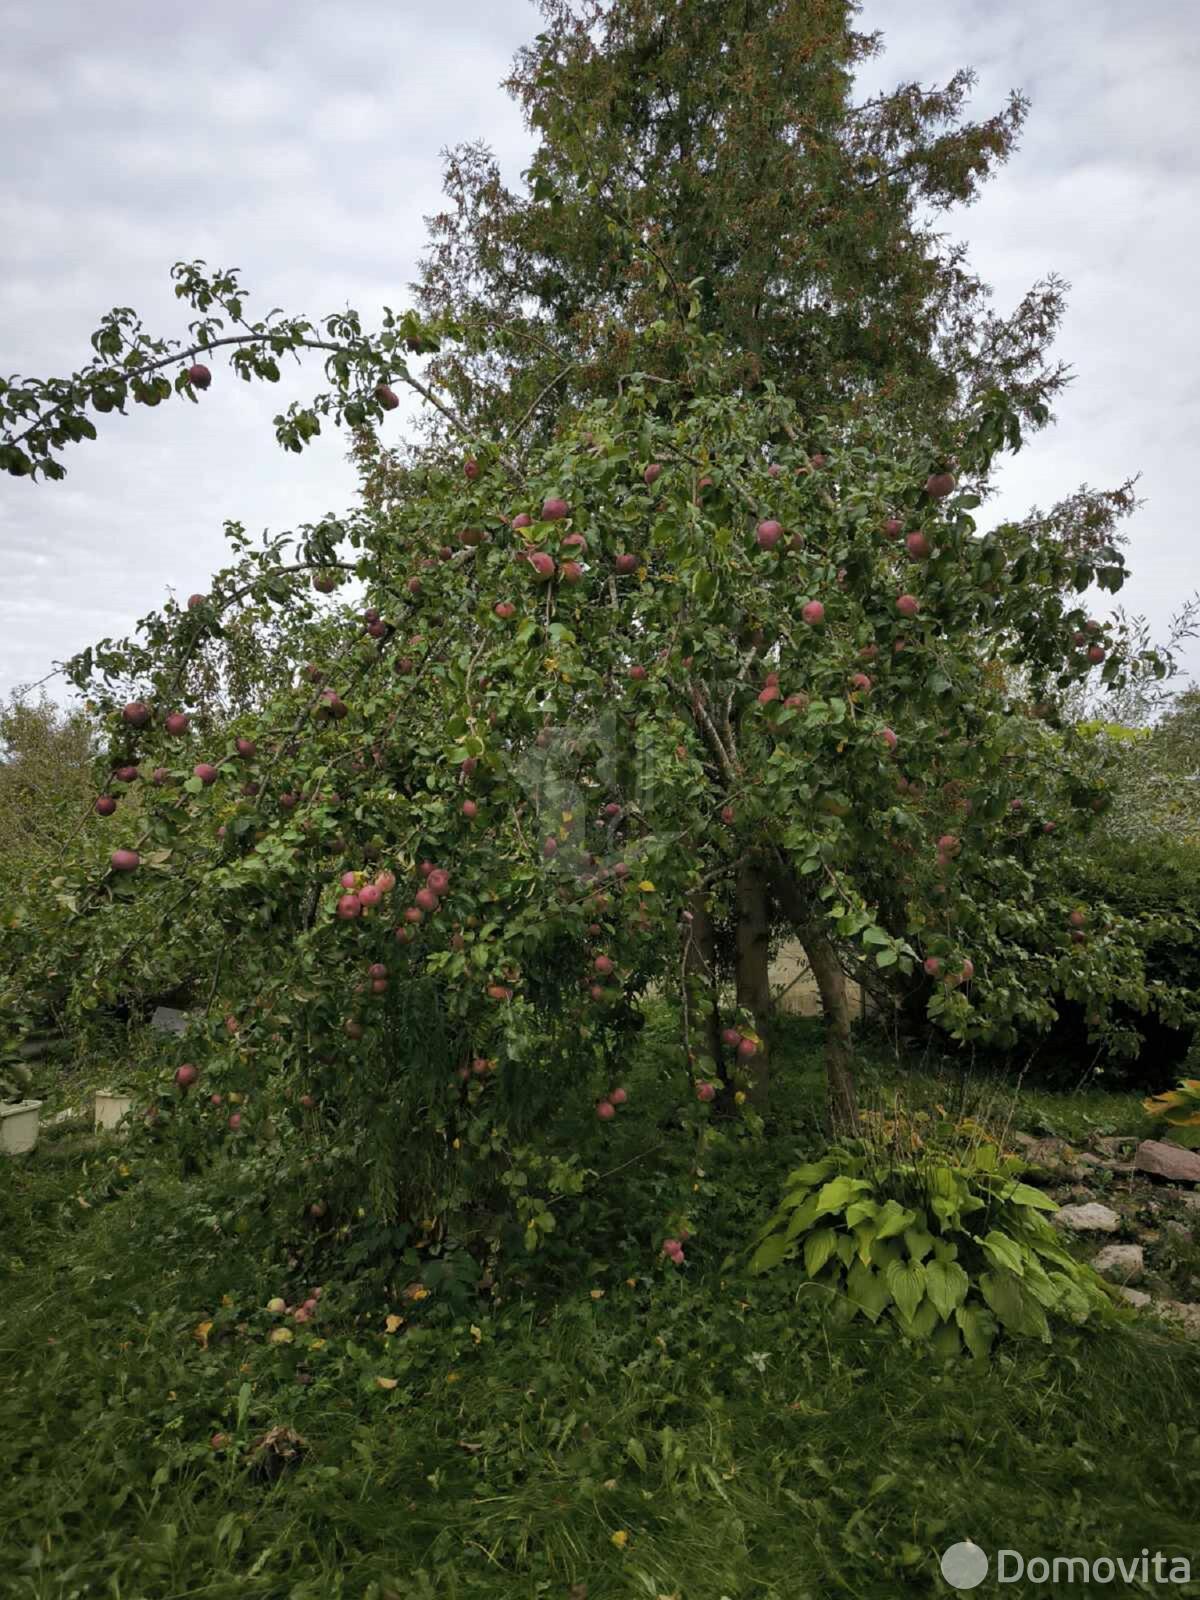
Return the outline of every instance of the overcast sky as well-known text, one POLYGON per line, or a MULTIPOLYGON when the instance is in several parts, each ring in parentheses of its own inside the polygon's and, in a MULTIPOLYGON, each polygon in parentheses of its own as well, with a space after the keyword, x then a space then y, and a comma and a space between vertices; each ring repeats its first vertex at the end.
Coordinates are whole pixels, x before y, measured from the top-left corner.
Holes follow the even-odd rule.
MULTIPOLYGON (((406 307, 428 215, 440 205, 440 150, 465 138, 488 141, 514 184, 533 147, 516 108, 497 86, 516 48, 538 30, 540 15, 528 0, 339 0, 338 5, 217 0, 186 8, 139 0, 51 0, 42 6, 0 0, 0 145, 8 155, 0 191, 0 374, 60 375, 85 362, 99 318, 116 304, 135 307, 152 333, 183 334, 186 318, 168 276, 177 258, 240 267, 254 308, 322 316, 351 303, 373 327, 379 306, 406 307)), ((1078 375, 1059 407, 1060 422, 1006 467, 986 522, 1046 507, 1084 482, 1103 488, 1141 472, 1130 554, 1135 576, 1120 598, 1164 636, 1171 613, 1200 583, 1190 479, 1200 412, 1200 322, 1194 290, 1200 246, 1200 24, 1192 0, 866 0, 860 26, 885 32, 887 48, 861 81, 864 95, 904 81, 941 82, 962 64, 979 71, 972 115, 988 116, 1016 86, 1033 100, 1022 148, 974 207, 947 220, 1003 309, 1051 269, 1070 281, 1069 312, 1058 351, 1078 375)), ((103 636, 122 637, 172 590, 186 597, 226 560, 222 520, 237 518, 256 536, 346 509, 356 490, 341 436, 327 435, 296 457, 276 445, 270 418, 324 384, 316 361, 276 386, 244 384, 214 360, 214 384, 198 408, 177 402, 106 419, 98 442, 69 448, 61 484, 0 478, 0 695, 43 676, 53 664, 103 636)), ((1186 665, 1200 677, 1200 648, 1190 648, 1186 665)))

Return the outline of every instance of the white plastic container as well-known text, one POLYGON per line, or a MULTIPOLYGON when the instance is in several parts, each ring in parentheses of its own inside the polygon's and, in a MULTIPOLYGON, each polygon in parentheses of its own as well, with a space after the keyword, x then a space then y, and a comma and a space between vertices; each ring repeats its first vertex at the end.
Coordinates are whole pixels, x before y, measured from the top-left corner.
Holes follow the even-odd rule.
POLYGON ((40 1109, 42 1104, 41 1100, 28 1100, 0 1106, 0 1151, 12 1155, 27 1153, 35 1147, 38 1138, 40 1109))
POLYGON ((131 1096, 114 1092, 96 1091, 94 1106, 94 1131, 100 1131, 116 1129, 125 1115, 130 1111, 133 1103, 131 1096))

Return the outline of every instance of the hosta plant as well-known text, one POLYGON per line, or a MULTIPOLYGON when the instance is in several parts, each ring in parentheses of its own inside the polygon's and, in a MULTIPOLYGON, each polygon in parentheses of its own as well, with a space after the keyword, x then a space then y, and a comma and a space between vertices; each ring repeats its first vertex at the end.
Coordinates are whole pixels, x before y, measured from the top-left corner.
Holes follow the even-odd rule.
POLYGON ((1181 1080, 1177 1089, 1147 1098, 1143 1103, 1144 1109, 1151 1115, 1162 1119, 1168 1125, 1170 1141, 1194 1148, 1200 1147, 1200 1077, 1181 1080))
POLYGON ((862 1314, 873 1324, 888 1316, 905 1337, 929 1341, 939 1356, 986 1356, 998 1332, 1050 1340, 1052 1319, 1077 1324, 1109 1307, 1108 1293, 1094 1273, 1071 1257, 1047 1217, 1057 1204, 1019 1178, 1024 1164, 987 1142, 956 1154, 930 1150, 880 1164, 876 1152, 855 1141, 791 1172, 780 1205, 754 1242, 750 1269, 759 1273, 795 1260, 809 1279, 831 1291, 839 1314, 851 1320, 862 1314))

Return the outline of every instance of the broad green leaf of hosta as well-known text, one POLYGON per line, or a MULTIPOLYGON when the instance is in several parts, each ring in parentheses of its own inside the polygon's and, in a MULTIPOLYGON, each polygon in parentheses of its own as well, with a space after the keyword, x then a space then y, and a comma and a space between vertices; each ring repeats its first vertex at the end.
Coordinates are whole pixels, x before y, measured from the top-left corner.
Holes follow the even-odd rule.
POLYGON ((934 1353, 940 1360, 952 1360, 961 1354, 961 1344, 957 1326, 950 1322, 946 1322, 932 1332, 930 1341, 934 1353))
POLYGON ((885 1275, 887 1284, 898 1307, 905 1318, 911 1321, 925 1294, 926 1286, 926 1271, 923 1265, 915 1262, 895 1261, 888 1266, 885 1275))
POLYGON ((882 1241, 902 1233, 915 1221, 915 1212, 898 1204, 895 1200, 889 1199, 878 1213, 877 1220, 877 1238, 882 1241))
POLYGON ((984 1239, 976 1238, 994 1266, 1011 1271, 1019 1277, 1023 1276, 1025 1268, 1023 1255, 1017 1243, 1010 1236, 993 1229, 984 1239))
POLYGON ((793 1214, 788 1222, 785 1235, 788 1240, 794 1239, 798 1234, 807 1230, 818 1217, 818 1201, 816 1195, 810 1195, 806 1201, 793 1214))
POLYGON ((955 1310, 955 1321, 969 1350, 978 1359, 986 1359, 995 1335, 995 1324, 993 1318, 984 1308, 977 1305, 962 1305, 955 1310))
POLYGON ((842 1211, 855 1195, 869 1189, 870 1185, 863 1180, 852 1178, 843 1175, 832 1179, 823 1185, 818 1194, 818 1215, 834 1213, 842 1211))
POLYGON ((946 1320, 965 1300, 969 1285, 969 1280, 965 1271, 956 1262, 944 1262, 935 1260, 926 1265, 926 1293, 941 1319, 946 1320))
POLYGON ((1011 1187, 1006 1186, 1001 1192, 1004 1199, 1017 1204, 1048 1212, 1053 1212, 1059 1209, 1058 1203, 1041 1191, 1027 1184, 1020 1182, 1011 1187))
POLYGON ((871 1321, 875 1322, 891 1302, 891 1295, 882 1277, 871 1268, 856 1261, 851 1267, 847 1275, 847 1294, 850 1301, 864 1311, 871 1321))
POLYGON ((904 1230, 904 1241, 911 1257, 918 1262, 924 1261, 933 1247, 935 1242, 932 1234, 918 1226, 910 1226, 904 1230))
POLYGON ((871 1248, 875 1238, 875 1224, 872 1220, 866 1219, 853 1229, 855 1245, 855 1251, 860 1261, 865 1265, 869 1264, 871 1259, 871 1248))
POLYGON ((924 1340, 928 1339, 939 1324, 938 1313, 926 1297, 920 1303, 912 1319, 904 1317, 898 1308, 894 1308, 894 1313, 897 1324, 908 1337, 924 1340))
POLYGON ((789 1173, 786 1182, 789 1189, 814 1187, 829 1177, 836 1169, 836 1160, 832 1157, 827 1157, 818 1162, 805 1164, 789 1173))
POLYGON ((810 1278, 815 1277, 834 1252, 837 1244, 837 1234, 831 1226, 812 1233, 804 1242, 804 1256, 805 1270, 810 1278))
POLYGON ((850 1204, 847 1208, 845 1214, 845 1221, 847 1226, 853 1228, 865 1218, 872 1218, 878 1215, 879 1208, 878 1203, 870 1199, 861 1199, 850 1204))
POLYGON ((766 1271, 779 1265, 792 1248, 791 1242, 782 1235, 774 1235, 759 1246, 751 1259, 750 1270, 755 1273, 766 1271))

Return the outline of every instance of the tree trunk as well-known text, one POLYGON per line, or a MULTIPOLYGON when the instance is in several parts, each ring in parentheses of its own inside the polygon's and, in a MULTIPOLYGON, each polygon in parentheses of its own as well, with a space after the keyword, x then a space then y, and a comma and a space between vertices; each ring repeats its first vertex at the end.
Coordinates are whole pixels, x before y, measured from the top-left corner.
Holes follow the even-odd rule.
POLYGON ((832 943, 823 935, 809 931, 801 941, 818 987, 825 1019, 826 1111, 827 1131, 834 1137, 852 1135, 858 1131, 858 1116, 852 1068, 851 1017, 845 978, 832 943))
POLYGON ((689 982, 689 991, 700 998, 700 1008, 695 1017, 696 1033, 695 1048, 712 1059, 713 1069, 723 1080, 726 1076, 722 1061, 721 1031, 718 981, 716 967, 714 927, 706 896, 701 890, 689 897, 687 908, 691 914, 691 923, 685 925, 686 954, 685 965, 685 982, 689 982))
POLYGON ((808 918, 805 898, 793 874, 785 870, 773 874, 771 882, 777 903, 791 924, 804 950, 820 995, 825 1023, 826 1129, 832 1137, 852 1135, 858 1131, 858 1115, 853 1074, 853 1056, 851 1040, 851 1015, 845 977, 833 945, 826 935, 816 929, 808 918))
POLYGON ((767 1058, 773 1009, 769 978, 769 960, 770 911, 767 879, 758 864, 746 861, 739 869, 736 887, 736 991, 738 1007, 750 1011, 763 1045, 748 1064, 748 1090, 751 1102, 760 1113, 766 1111, 769 1091, 769 1067, 767 1058))

